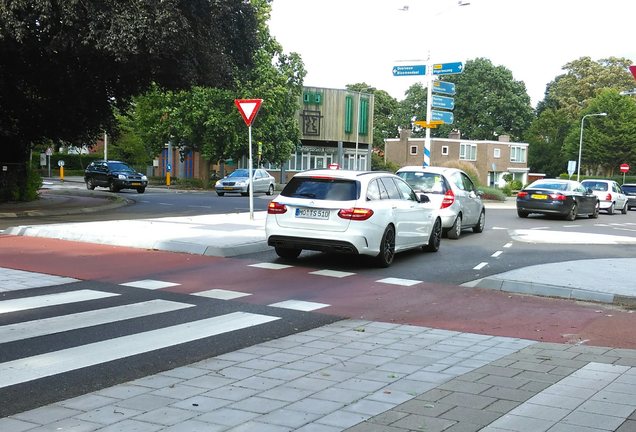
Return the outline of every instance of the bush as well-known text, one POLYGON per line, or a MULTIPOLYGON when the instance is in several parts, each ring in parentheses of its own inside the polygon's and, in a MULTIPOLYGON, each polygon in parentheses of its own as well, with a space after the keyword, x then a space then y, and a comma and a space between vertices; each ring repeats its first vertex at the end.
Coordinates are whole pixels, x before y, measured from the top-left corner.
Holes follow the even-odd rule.
POLYGON ((466 172, 473 182, 478 186, 483 185, 479 173, 474 165, 468 162, 462 161, 449 161, 451 162, 444 163, 443 166, 451 168, 456 168, 466 172))
POLYGON ((505 201, 506 197, 509 196, 504 190, 496 188, 488 187, 484 187, 479 189, 479 190, 483 192, 482 199, 486 200, 505 201))
POLYGON ((32 201, 38 199, 38 191, 42 185, 42 178, 36 169, 20 166, 5 173, 0 173, 0 202, 15 201, 32 201), (20 169, 26 170, 26 177, 21 176, 20 169), (24 183, 20 180, 24 178, 24 183))

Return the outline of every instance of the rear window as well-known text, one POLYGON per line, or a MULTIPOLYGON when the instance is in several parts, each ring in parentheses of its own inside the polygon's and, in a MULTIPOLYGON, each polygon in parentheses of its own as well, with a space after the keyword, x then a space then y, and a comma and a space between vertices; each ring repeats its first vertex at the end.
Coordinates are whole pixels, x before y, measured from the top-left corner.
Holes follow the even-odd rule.
POLYGON ((287 197, 308 198, 322 200, 349 201, 358 199, 360 192, 360 185, 358 181, 343 179, 302 177, 293 177, 284 188, 280 195, 287 197))
POLYGON ((636 185, 624 185, 623 184, 622 189, 624 192, 625 193, 636 193, 636 185))
POLYGON ((552 182, 554 183, 544 182, 536 182, 527 187, 529 188, 527 189, 541 189, 560 190, 564 191, 568 190, 568 184, 566 183, 552 182))
POLYGON ((442 194, 446 193, 447 187, 444 178, 439 174, 427 172, 399 172, 397 175, 404 179, 414 190, 426 193, 433 193, 442 194))
POLYGON ((607 191, 608 189, 608 183, 604 182, 603 182, 584 181, 586 182, 582 182, 582 184, 585 188, 589 188, 593 190, 594 191, 607 191))

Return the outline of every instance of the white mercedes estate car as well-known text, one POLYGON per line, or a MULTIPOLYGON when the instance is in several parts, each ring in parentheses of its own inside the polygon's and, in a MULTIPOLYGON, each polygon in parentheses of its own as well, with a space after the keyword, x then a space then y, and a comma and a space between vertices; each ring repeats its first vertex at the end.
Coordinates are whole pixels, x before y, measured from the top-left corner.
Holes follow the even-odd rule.
POLYGON ((434 252, 439 249, 442 232, 442 224, 437 205, 432 204, 426 195, 417 195, 409 185, 399 177, 387 172, 335 170, 315 170, 299 173, 293 176, 278 196, 269 203, 265 228, 268 245, 273 246, 280 257, 286 259, 296 259, 303 249, 329 253, 358 254, 374 257, 378 265, 384 267, 390 266, 397 252, 417 248, 434 252))

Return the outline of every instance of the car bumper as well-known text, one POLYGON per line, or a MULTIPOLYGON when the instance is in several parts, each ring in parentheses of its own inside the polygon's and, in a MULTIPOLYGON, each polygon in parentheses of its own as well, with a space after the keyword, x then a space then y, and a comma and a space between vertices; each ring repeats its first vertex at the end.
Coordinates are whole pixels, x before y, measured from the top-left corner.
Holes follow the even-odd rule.
POLYGON ((566 215, 570 211, 570 207, 563 202, 536 202, 531 203, 521 202, 517 201, 516 206, 518 211, 523 211, 529 213, 555 214, 562 215, 566 215))
POLYGON ((217 193, 247 193, 248 191, 248 186, 242 186, 237 185, 233 186, 216 186, 215 188, 217 193))
POLYGON ((135 181, 123 180, 119 180, 115 179, 113 183, 117 187, 121 189, 134 189, 143 188, 147 187, 148 182, 146 181, 135 181))

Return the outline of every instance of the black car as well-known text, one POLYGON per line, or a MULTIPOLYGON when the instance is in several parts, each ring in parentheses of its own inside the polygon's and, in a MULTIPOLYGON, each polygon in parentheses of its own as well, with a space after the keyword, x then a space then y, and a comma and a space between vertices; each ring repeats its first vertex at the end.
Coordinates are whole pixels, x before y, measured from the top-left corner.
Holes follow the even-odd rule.
POLYGON ((627 197, 628 198, 627 209, 630 210, 633 208, 636 208, 636 184, 624 184, 620 187, 622 188, 623 192, 627 197))
POLYGON ((516 204, 518 216, 524 218, 533 213, 556 215, 571 221, 575 220, 577 216, 588 216, 592 218, 597 218, 599 214, 599 200, 591 189, 586 189, 578 181, 555 179, 542 179, 534 182, 519 192, 516 198, 516 204))
POLYGON ((148 183, 147 176, 140 173, 135 170, 126 163, 119 161, 107 161, 99 160, 93 162, 86 168, 84 177, 87 189, 94 190, 96 186, 103 187, 107 187, 112 192, 117 192, 122 189, 135 189, 139 193, 144 193, 148 183))

